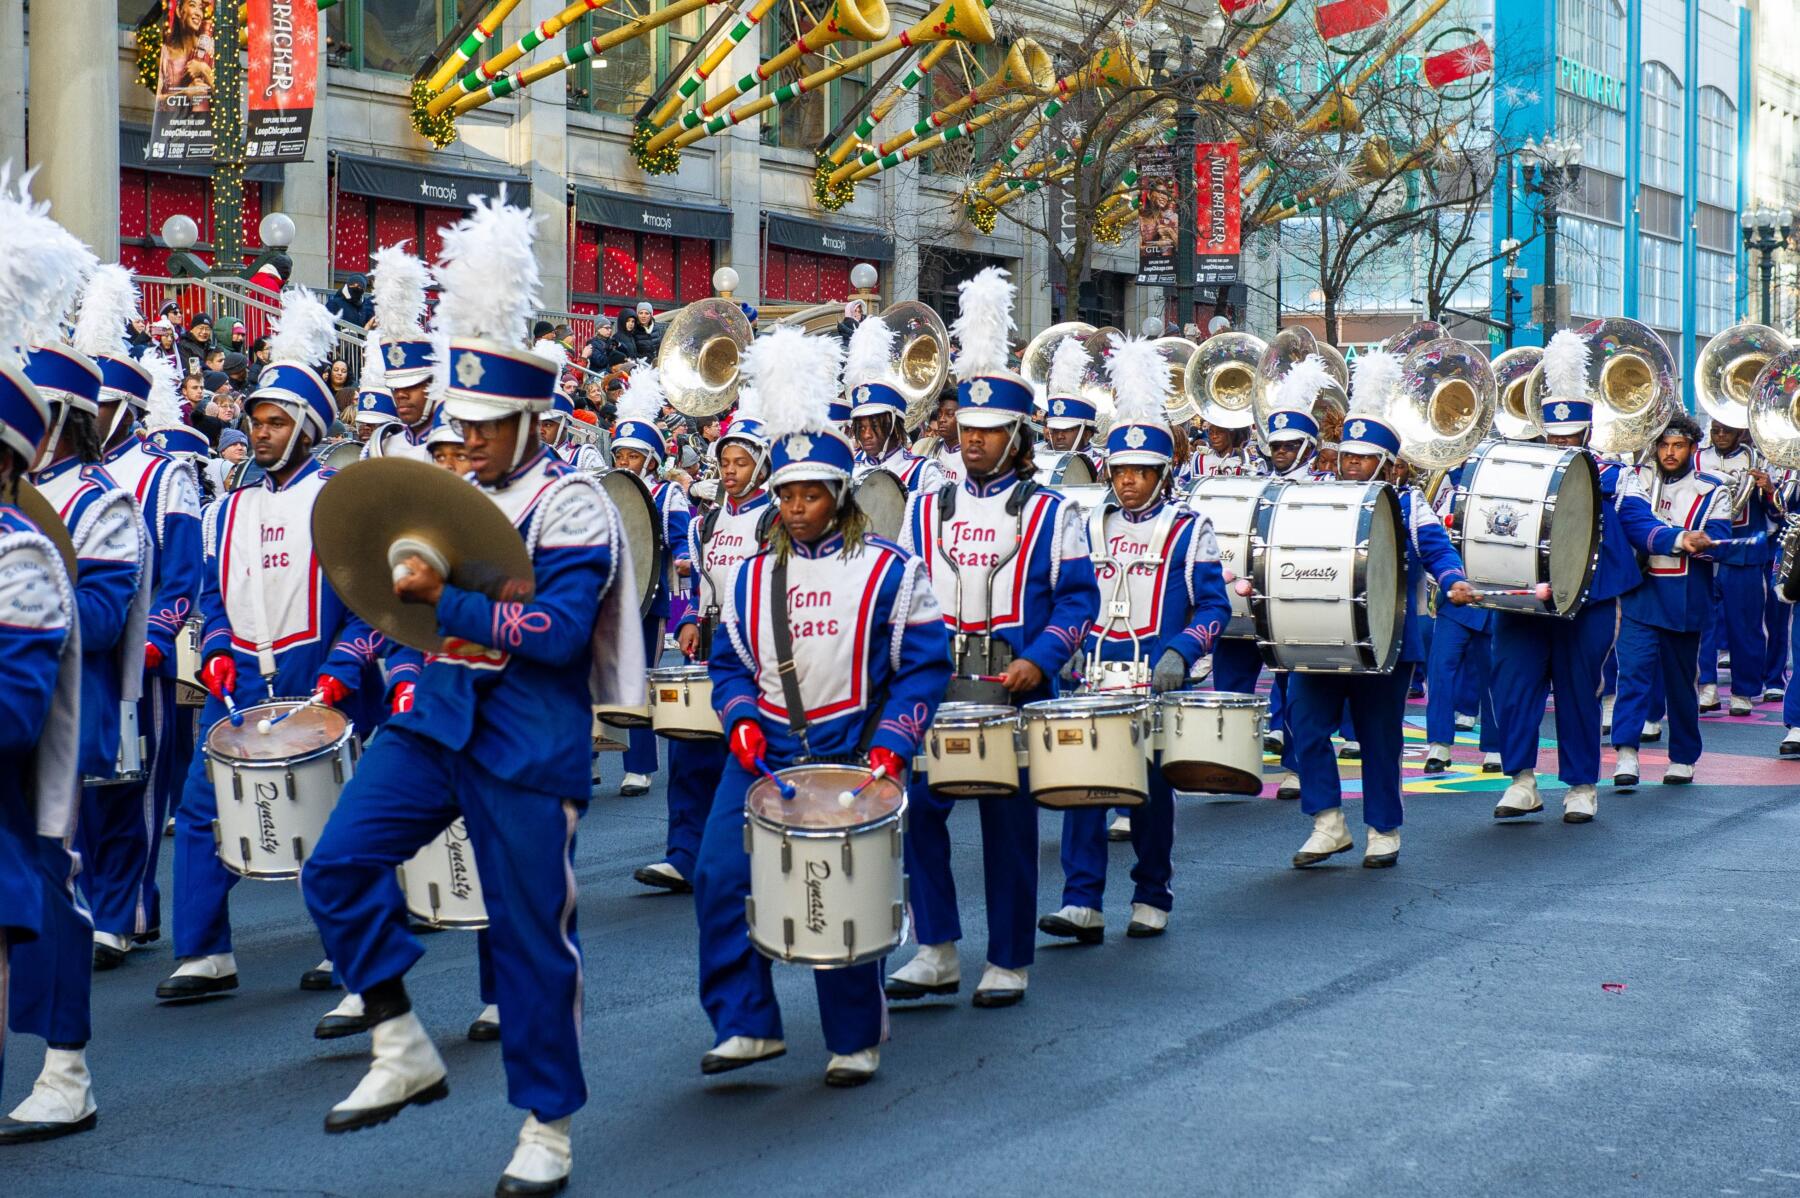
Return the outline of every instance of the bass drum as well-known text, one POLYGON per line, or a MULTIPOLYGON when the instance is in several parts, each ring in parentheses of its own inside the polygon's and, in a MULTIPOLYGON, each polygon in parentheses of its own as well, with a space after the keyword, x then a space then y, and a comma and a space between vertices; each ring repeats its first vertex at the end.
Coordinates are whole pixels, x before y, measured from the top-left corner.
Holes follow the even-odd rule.
POLYGON ((1402 645, 1405 611, 1405 537, 1398 498, 1386 483, 1272 481, 1259 514, 1250 557, 1255 592, 1250 606, 1260 651, 1270 668, 1305 672, 1386 673, 1392 670, 1402 645))
POLYGON ((314 456, 324 468, 332 470, 341 470, 360 459, 364 448, 363 442, 348 438, 339 438, 322 443, 314 452, 314 456))
POLYGON ((1249 599, 1228 585, 1237 578, 1247 577, 1250 571, 1251 543, 1270 480, 1266 477, 1214 475, 1198 478, 1186 501, 1188 509, 1207 517, 1211 522, 1220 553, 1220 563, 1228 589, 1232 615, 1223 632, 1225 636, 1246 638, 1256 635, 1249 599))
POLYGON ((1062 487, 1088 486, 1098 482, 1098 476, 1092 461, 1079 451, 1066 451, 1041 460, 1034 477, 1041 486, 1062 487))
POLYGON ((884 469, 873 469, 854 486, 854 498, 869 520, 871 530, 878 536, 891 541, 898 541, 903 524, 908 500, 908 493, 904 484, 892 473, 884 469))
POLYGON ((1492 442, 1479 446, 1464 471, 1464 486, 1456 498, 1450 523, 1451 541, 1462 557, 1468 582, 1477 590, 1526 590, 1547 583, 1551 589, 1548 601, 1529 595, 1489 595, 1479 601, 1478 606, 1535 614, 1567 617, 1581 605, 1591 583, 1600 548, 1601 503, 1597 467, 1586 450, 1516 442, 1492 442))
POLYGON ((641 615, 648 615, 664 565, 666 547, 663 543, 661 519, 651 493, 641 478, 629 471, 614 469, 602 475, 599 481, 619 513, 622 533, 631 557, 638 589, 641 615))

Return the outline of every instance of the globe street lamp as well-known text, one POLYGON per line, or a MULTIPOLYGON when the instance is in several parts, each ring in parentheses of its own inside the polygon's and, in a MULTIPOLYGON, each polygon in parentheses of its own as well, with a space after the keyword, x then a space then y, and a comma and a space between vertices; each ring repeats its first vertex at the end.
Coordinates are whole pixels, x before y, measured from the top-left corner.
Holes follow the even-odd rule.
POLYGON ((1793 232, 1793 220, 1790 213, 1766 207, 1760 207, 1745 212, 1741 219, 1743 245, 1746 251, 1760 254, 1759 269, 1761 293, 1760 323, 1771 325, 1773 316, 1772 297, 1772 280, 1776 252, 1786 246, 1793 232))
POLYGON ((1543 301, 1543 334, 1546 344, 1557 329, 1559 314, 1557 274, 1557 224, 1563 199, 1573 191, 1580 178, 1582 148, 1580 142, 1546 136, 1541 142, 1528 139, 1520 151, 1522 185, 1527 194, 1538 197, 1545 235, 1543 301))

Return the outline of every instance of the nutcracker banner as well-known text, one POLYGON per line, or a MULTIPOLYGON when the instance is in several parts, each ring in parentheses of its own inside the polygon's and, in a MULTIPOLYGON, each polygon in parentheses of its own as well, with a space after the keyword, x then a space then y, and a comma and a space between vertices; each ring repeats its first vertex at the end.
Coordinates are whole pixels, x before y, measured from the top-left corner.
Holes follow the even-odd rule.
POLYGON ((210 117, 214 79, 213 0, 184 0, 165 4, 157 73, 156 93, 146 157, 152 161, 209 162, 214 158, 214 140, 210 117))
POLYGON ((1179 229, 1176 182, 1173 169, 1173 151, 1165 144, 1142 147, 1137 154, 1137 168, 1139 175, 1139 268, 1136 280, 1138 284, 1168 286, 1175 285, 1175 260, 1179 229))
POLYGON ((313 114, 318 62, 318 0, 249 0, 247 10, 249 37, 249 66, 246 85, 248 110, 245 132, 246 161, 261 163, 296 161, 304 157, 313 114))
POLYGON ((1240 161, 1236 142, 1197 144, 1194 166, 1196 174, 1197 230, 1195 250, 1196 274, 1195 283, 1201 285, 1223 285, 1238 282, 1241 257, 1241 202, 1240 161))

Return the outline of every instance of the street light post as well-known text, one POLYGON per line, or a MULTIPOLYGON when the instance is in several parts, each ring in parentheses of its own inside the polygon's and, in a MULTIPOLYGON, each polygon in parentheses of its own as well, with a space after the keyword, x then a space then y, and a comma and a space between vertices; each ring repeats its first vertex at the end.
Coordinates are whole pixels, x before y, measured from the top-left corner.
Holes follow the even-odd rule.
POLYGON ((1562 199, 1578 184, 1581 168, 1580 162, 1582 147, 1579 143, 1546 136, 1540 143, 1528 139, 1519 152, 1522 158, 1521 181, 1526 192, 1539 198, 1545 237, 1543 299, 1543 335, 1546 343, 1557 330, 1559 314, 1557 272, 1557 233, 1562 199))
POLYGON ((1772 282, 1776 252, 1785 247, 1793 233, 1793 220, 1789 213, 1765 207, 1760 207, 1744 213, 1742 219, 1742 241, 1746 251, 1760 254, 1759 268, 1761 305, 1760 320, 1765 326, 1773 323, 1772 282))
POLYGON ((1160 49, 1150 51, 1151 76, 1159 86, 1176 94, 1175 135, 1172 148, 1177 204, 1177 242, 1174 260, 1176 311, 1175 328, 1182 329, 1195 320, 1198 224, 1195 163, 1199 118, 1198 95, 1222 77, 1225 52, 1225 24, 1222 16, 1215 12, 1202 28, 1206 43, 1203 61, 1197 68, 1194 59, 1195 43, 1192 35, 1181 36, 1178 68, 1172 72, 1167 69, 1167 52, 1160 49))

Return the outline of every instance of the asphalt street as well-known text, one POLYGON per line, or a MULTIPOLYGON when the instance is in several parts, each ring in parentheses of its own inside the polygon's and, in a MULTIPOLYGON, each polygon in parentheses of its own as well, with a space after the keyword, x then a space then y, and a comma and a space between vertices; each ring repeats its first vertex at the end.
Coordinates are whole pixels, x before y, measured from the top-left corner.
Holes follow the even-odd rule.
MULTIPOLYGON (((592 1098, 575 1120, 575 1194, 1089 1194, 1370 1195, 1800 1193, 1800 1020, 1800 866, 1800 763, 1775 762, 1779 713, 1763 706, 1752 722, 1709 718, 1700 786, 1603 793, 1596 823, 1564 826, 1557 794, 1546 792, 1547 817, 1497 826, 1491 789, 1411 793, 1399 867, 1361 870, 1358 804, 1349 804, 1359 852, 1306 872, 1287 866, 1308 825, 1292 802, 1180 799, 1175 913, 1164 938, 1127 940, 1129 845, 1112 845, 1105 943, 1074 948, 1043 937, 1027 1000, 1012 1010, 978 1011, 967 1002, 982 961, 979 831, 970 805, 952 819, 965 927, 962 996, 895 1011, 878 1078, 862 1090, 828 1090, 811 982, 800 969, 776 967, 790 1053, 783 1059, 710 1081, 697 1068, 712 1038, 696 997, 692 901, 642 890, 630 872, 661 855, 664 797, 616 798, 617 756, 582 825, 576 860, 587 976, 584 1060, 592 1098)), ((0 1195, 478 1195, 492 1192, 523 1116, 506 1105, 498 1045, 467 1043, 462 1031, 478 1010, 474 936, 437 933, 407 983, 450 1068, 450 1098, 353 1136, 324 1136, 320 1120, 363 1072, 367 1039, 314 1042, 309 1029, 336 999, 295 988, 321 952, 294 885, 243 883, 232 900, 242 989, 201 1006, 159 1007, 151 992, 171 964, 166 940, 95 980, 97 1132, 0 1156, 0 1195)), ((10 1040, 2 1110, 23 1096, 39 1063, 38 1041, 10 1040)), ((1059 906, 1058 817, 1042 813, 1040 907, 1059 906)), ((1408 783, 1417 783, 1421 745, 1409 741, 1408 783)), ((1662 755, 1645 750, 1645 778, 1660 777, 1662 755)))

